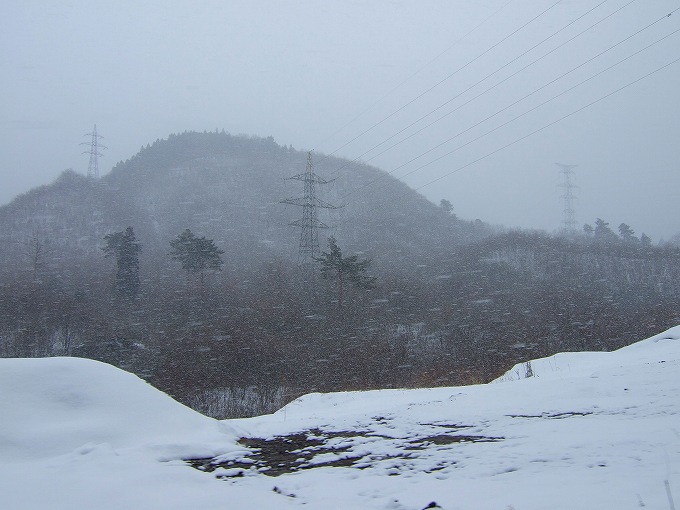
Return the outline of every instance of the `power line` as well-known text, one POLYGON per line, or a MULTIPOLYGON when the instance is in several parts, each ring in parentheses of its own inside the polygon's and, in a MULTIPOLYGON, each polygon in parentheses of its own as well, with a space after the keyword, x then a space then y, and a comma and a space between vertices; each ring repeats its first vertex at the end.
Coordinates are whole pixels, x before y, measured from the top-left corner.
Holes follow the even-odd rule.
MULTIPOLYGON (((415 125, 452 102, 453 101, 516 61, 534 49, 558 34, 602 5, 609 0, 605 0, 554 33, 475 83, 452 98, 448 100, 399 131, 363 153, 350 162, 344 164, 332 173, 336 173, 350 163, 355 162, 364 156, 415 125)), ((381 155, 426 129, 487 93, 515 76, 574 40, 636 1, 632 0, 553 49, 526 65, 520 69, 454 109, 394 144, 367 160, 370 161, 381 155)), ((657 20, 653 24, 661 20, 657 20)))
POLYGON ((369 132, 412 104, 419 99, 476 61, 519 32, 534 21, 542 16, 562 2, 562 0, 559 0, 511 33, 465 64, 457 69, 446 77, 441 80, 387 116, 347 142, 322 158, 319 162, 323 161, 343 148, 355 141, 362 136, 369 132))
MULTIPOLYGON (((676 9, 658 19, 608 48, 547 83, 504 108, 500 110, 464 131, 453 137, 448 139, 445 143, 451 140, 475 127, 515 105, 527 98, 552 84, 582 67, 622 44, 661 21, 666 19, 680 8, 676 9)), ((562 46, 562 45, 541 57, 474 97, 449 112, 423 127, 377 154, 367 160, 370 161, 381 155, 407 140, 467 105, 529 67, 539 60, 543 58, 562 46)), ((665 37, 639 51, 643 51, 674 33, 673 32, 665 37)), ((601 21, 590 27, 587 30, 598 24, 602 21, 601 21)), ((633 56, 640 52, 636 52, 628 57, 633 56)), ((408 127, 396 134, 402 133, 408 127)), ((437 148, 443 144, 441 144, 434 148, 437 148)), ((420 120, 426 117, 422 117, 420 120)))
MULTIPOLYGON (((564 95, 587 82, 597 77, 664 40, 680 31, 680 29, 677 29, 639 50, 627 56, 615 63, 530 109, 483 134, 471 140, 438 158, 401 176, 402 178, 411 174, 471 144, 500 129, 564 95)), ((621 44, 622 41, 592 58, 563 75, 535 90, 529 94, 462 131, 408 161, 398 166, 385 175, 371 181, 360 188, 359 189, 369 186, 411 163, 430 153, 455 139, 461 135, 467 132, 515 105, 566 75, 581 67, 612 48, 621 44)), ((351 192, 342 197, 345 198, 355 192, 351 192)), ((645 29, 643 29, 632 35, 635 35, 645 29)), ((630 36, 624 40, 634 36, 630 36)))
POLYGON ((513 0, 509 0, 486 18, 458 39, 452 44, 429 61, 420 67, 414 72, 378 99, 365 109, 324 139, 317 145, 321 145, 336 135, 348 126, 364 115, 387 97, 403 86, 407 82, 419 74, 424 69, 433 63, 460 43, 508 6, 513 0))
MULTIPOLYGON (((603 100, 608 98, 629 87, 670 66, 680 62, 680 57, 670 62, 619 88, 582 107, 547 124, 526 135, 523 136, 481 157, 458 168, 414 189, 415 192, 443 179, 455 173, 493 155, 514 145, 532 136, 537 133, 546 129, 596 104, 603 100)), ((448 155, 447 154, 421 167, 422 168, 448 155)))

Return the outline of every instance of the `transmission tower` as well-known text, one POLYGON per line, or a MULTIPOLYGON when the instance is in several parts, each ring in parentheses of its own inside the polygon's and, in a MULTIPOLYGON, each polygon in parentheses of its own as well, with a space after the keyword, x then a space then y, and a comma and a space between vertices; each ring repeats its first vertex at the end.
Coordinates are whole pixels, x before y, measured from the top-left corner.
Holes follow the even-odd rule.
POLYGON ((560 169, 561 181, 558 186, 564 189, 561 197, 563 200, 563 210, 562 231, 566 234, 574 234, 577 230, 577 223, 575 215, 574 202, 575 199, 574 190, 577 186, 573 183, 572 178, 574 173, 572 169, 579 165, 569 165, 557 163, 556 164, 560 169))
POLYGON ((301 228, 298 257, 298 265, 307 272, 309 281, 313 281, 314 265, 314 259, 320 255, 319 236, 319 230, 329 227, 318 219, 318 209, 335 209, 338 208, 321 200, 316 195, 316 185, 330 183, 313 172, 312 153, 308 152, 305 172, 288 178, 290 180, 304 181, 304 196, 282 200, 281 203, 293 205, 302 207, 303 217, 289 224, 301 228))
POLYGON ((95 124, 92 132, 82 136, 91 136, 91 142, 83 142, 79 145, 89 145, 90 147, 89 151, 84 151, 83 154, 89 154, 90 158, 89 159, 88 171, 87 176, 91 178, 98 179, 99 175, 98 158, 102 156, 100 150, 107 149, 107 147, 99 143, 99 139, 103 138, 102 136, 97 134, 97 128, 95 124))

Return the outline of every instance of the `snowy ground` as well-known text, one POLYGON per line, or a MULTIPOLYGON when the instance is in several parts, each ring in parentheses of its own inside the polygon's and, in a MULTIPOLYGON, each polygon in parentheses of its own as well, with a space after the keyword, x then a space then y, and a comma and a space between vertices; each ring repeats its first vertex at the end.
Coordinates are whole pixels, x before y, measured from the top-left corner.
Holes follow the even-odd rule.
POLYGON ((502 380, 488 385, 448 388, 306 395, 270 416, 219 422, 193 412, 130 374, 98 362, 68 358, 34 359, 0 359, 0 507, 10 509, 183 509, 270 508, 420 510, 435 503, 443 509, 498 510, 671 508, 670 496, 680 505, 680 326, 614 353, 565 353, 532 362, 533 377, 525 378, 526 366, 514 367, 502 380))

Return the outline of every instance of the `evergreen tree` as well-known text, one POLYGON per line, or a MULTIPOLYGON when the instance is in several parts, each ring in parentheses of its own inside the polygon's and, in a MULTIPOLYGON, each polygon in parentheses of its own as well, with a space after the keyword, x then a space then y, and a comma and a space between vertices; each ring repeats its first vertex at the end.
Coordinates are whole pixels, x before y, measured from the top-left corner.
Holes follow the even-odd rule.
POLYGON ((590 237, 593 235, 594 229, 592 225, 588 224, 584 224, 583 226, 583 230, 585 234, 589 237, 590 237))
POLYGON ((441 209, 445 211, 446 213, 451 214, 453 210, 453 206, 451 202, 447 199, 443 199, 440 201, 440 205, 441 209))
POLYGON ((633 229, 628 225, 624 223, 621 223, 618 228, 619 233, 621 238, 624 242, 634 242, 638 240, 634 235, 633 229))
POLYGON ((597 218, 595 222, 594 232, 594 236, 598 241, 605 242, 609 242, 617 240, 617 236, 611 229, 608 222, 606 222, 600 218, 597 218))
POLYGON ((203 282, 205 270, 221 271, 223 262, 220 256, 225 252, 216 247, 213 240, 202 237, 196 237, 188 228, 175 239, 169 242, 172 249, 170 254, 173 260, 178 260, 181 264, 182 268, 189 274, 199 274, 201 282, 203 282))
POLYGON ((366 270, 370 266, 371 260, 367 259, 359 260, 357 255, 343 258, 341 250, 337 244, 335 237, 331 236, 328 240, 329 252, 322 252, 321 256, 315 259, 321 264, 321 273, 324 279, 332 279, 337 282, 338 290, 338 306, 341 307, 343 302, 345 282, 349 282, 359 288, 369 289, 375 287, 375 278, 365 275, 366 270))
POLYGON ((651 238, 644 233, 642 233, 640 239, 641 245, 646 247, 650 247, 652 243, 651 238))
POLYGON ((125 231, 116 232, 105 236, 104 238, 106 245, 102 248, 105 253, 105 257, 114 257, 116 260, 117 269, 115 277, 114 288, 116 294, 120 297, 133 298, 138 294, 140 285, 139 272, 139 254, 141 251, 141 244, 137 241, 132 227, 128 226, 125 231))
POLYGON ((32 269, 34 281, 39 281, 46 269, 51 252, 51 248, 49 239, 45 239, 44 235, 35 230, 29 239, 23 243, 26 249, 25 253, 29 260, 32 269))

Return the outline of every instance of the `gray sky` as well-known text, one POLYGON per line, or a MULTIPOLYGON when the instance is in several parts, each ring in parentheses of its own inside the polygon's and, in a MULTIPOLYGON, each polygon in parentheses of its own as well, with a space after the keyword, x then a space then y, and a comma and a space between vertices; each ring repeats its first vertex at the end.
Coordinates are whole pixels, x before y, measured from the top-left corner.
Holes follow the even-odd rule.
MULTIPOLYGON (((509 108, 505 108, 679 7, 675 0, 607 0, 553 0, 391 0, 207 1, 195 2, 174 0, 101 2, 29 0, 4 0, 0 5, 0 180, 0 205, 35 186, 50 183, 66 167, 86 174, 88 158, 79 144, 95 123, 109 148, 99 162, 102 173, 136 153, 141 146, 178 131, 223 129, 233 134, 271 135, 281 144, 360 159, 398 176, 436 203, 446 197, 460 216, 508 225, 556 230, 563 216, 556 162, 576 164, 576 215, 579 225, 601 217, 615 227, 623 221, 657 239, 680 232, 676 195, 680 187, 680 100, 680 63, 676 63, 503 150, 496 150, 585 106, 680 57, 679 32, 492 133, 485 134, 680 28, 679 11, 509 108), (373 156, 450 111, 445 118, 381 155, 373 156), (443 107, 372 152, 367 151, 445 103, 443 107), (536 60, 599 21, 597 25, 532 65, 536 60), (403 167, 399 166, 453 137, 451 141, 403 167), (564 27, 562 31, 520 58, 512 60, 564 27)), ((321 164, 318 172, 331 175, 334 169, 321 164)))

